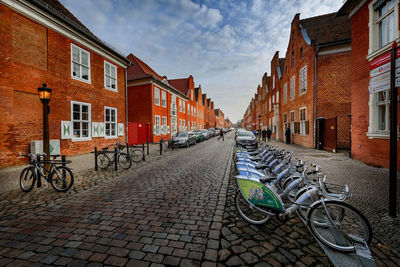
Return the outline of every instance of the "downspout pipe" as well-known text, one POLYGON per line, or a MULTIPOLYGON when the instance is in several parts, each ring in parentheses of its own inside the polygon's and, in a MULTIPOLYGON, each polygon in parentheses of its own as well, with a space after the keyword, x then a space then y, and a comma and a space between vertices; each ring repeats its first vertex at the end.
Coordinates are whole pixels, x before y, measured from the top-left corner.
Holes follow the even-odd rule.
POLYGON ((317 136, 316 127, 317 109, 317 58, 320 47, 321 46, 317 45, 316 54, 315 52, 314 61, 314 105, 313 109, 314 117, 313 123, 314 135, 314 148, 317 149, 317 136))
POLYGON ((127 68, 125 68, 125 119, 126 121, 125 126, 126 124, 125 135, 126 142, 127 144, 129 140, 128 139, 128 97, 127 80, 127 71, 128 67, 132 65, 132 63, 131 62, 127 68))

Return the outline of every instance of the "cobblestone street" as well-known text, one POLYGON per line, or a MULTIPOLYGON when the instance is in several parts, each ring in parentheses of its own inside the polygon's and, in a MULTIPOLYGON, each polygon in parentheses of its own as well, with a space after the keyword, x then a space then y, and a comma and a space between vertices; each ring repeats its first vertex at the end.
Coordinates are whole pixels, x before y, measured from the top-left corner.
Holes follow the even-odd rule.
MULTIPOLYGON (((234 207, 234 196, 236 189, 231 161, 234 133, 229 133, 223 143, 215 138, 188 148, 167 152, 160 156, 149 157, 147 163, 127 172, 101 172, 87 171, 78 175, 78 181, 67 194, 56 194, 52 188, 35 190, 27 194, 15 191, 2 194, 0 204, 0 266, 39 266, 43 265, 98 266, 104 265, 125 266, 178 266, 232 266, 236 265, 263 266, 311 265, 328 266, 330 262, 301 221, 295 217, 283 224, 274 219, 262 226, 250 225, 239 217, 234 207)), ((379 266, 400 266, 400 255, 394 248, 398 237, 386 238, 374 229, 375 238, 372 242, 371 249, 379 266)), ((290 146, 296 155, 311 162, 313 155, 326 155, 340 158, 340 155, 290 146)), ((362 194, 356 189, 350 188, 351 192, 355 191, 354 204, 363 203, 362 194)), ((390 221, 385 228, 390 230, 397 225, 390 221)), ((333 171, 319 162, 328 174, 333 171)), ((375 229, 378 223, 373 218, 371 222, 375 229)), ((363 213, 371 220, 370 213, 363 213)), ((314 156, 323 160, 327 157, 314 156)), ((350 164, 343 160, 342 164, 350 164)))

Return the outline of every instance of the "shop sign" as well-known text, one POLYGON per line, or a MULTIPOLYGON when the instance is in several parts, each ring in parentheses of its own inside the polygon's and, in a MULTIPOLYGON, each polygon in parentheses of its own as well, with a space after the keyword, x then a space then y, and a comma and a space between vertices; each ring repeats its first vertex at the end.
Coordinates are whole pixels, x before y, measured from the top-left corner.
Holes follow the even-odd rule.
MULTIPOLYGON (((391 64, 390 60, 391 56, 391 51, 385 54, 380 57, 373 60, 370 64, 370 77, 369 88, 370 94, 390 89, 390 74, 391 64)), ((400 49, 396 50, 395 73, 395 85, 396 87, 400 86, 400 49)))

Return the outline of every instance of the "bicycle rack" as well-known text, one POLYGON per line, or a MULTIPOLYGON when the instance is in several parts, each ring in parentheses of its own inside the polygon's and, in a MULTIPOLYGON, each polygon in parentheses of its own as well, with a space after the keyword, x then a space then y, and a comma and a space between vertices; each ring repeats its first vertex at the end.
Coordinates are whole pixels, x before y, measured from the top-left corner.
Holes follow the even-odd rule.
MULTIPOLYGON (((353 239, 355 243, 356 251, 349 253, 344 253, 333 249, 327 246, 321 242, 313 235, 314 238, 325 253, 328 257, 331 262, 334 266, 359 267, 357 266, 369 267, 373 267, 377 266, 377 265, 372 255, 367 243, 362 239, 353 235, 348 235, 353 239)), ((311 234, 312 233, 309 228, 306 221, 300 216, 298 216, 302 221, 308 229, 311 234)), ((343 238, 340 233, 336 233, 335 238, 339 239, 343 238)))

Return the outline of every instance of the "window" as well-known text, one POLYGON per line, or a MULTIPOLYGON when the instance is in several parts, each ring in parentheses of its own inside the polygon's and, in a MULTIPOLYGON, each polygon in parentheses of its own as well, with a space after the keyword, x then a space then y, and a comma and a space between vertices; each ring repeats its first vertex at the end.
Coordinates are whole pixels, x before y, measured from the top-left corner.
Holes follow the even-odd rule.
POLYGON ((105 122, 105 137, 112 138, 116 138, 117 136, 117 108, 105 107, 105 116, 104 120, 105 122))
POLYGON ((287 115, 286 112, 283 116, 283 121, 286 129, 287 119, 287 115))
POLYGON ((186 122, 187 121, 183 120, 182 125, 184 128, 186 126, 186 122))
POLYGON ((287 83, 285 83, 283 89, 283 104, 286 104, 287 102, 287 83))
POLYGON ((90 83, 91 82, 90 73, 90 53, 87 51, 73 44, 71 44, 71 74, 73 78, 82 81, 90 83))
POLYGON ((378 92, 370 95, 370 115, 371 113, 369 124, 368 133, 367 135, 371 137, 380 137, 389 136, 390 132, 390 90, 386 90, 378 92))
POLYGON ((161 116, 156 115, 155 118, 155 135, 160 135, 161 133, 160 117, 161 116))
POLYGON ((293 100, 295 96, 295 76, 293 76, 290 81, 290 100, 293 100))
POLYGON ((173 134, 177 132, 177 119, 175 118, 171 118, 171 122, 172 134, 173 134))
POLYGON ((294 134, 294 125, 295 115, 295 111, 291 111, 290 114, 290 128, 291 134, 294 134))
POLYGON ((182 112, 182 101, 183 100, 179 99, 179 112, 182 112))
POLYGON ((190 104, 188 104, 187 109, 187 114, 190 115, 190 104))
POLYGON ((305 93, 307 89, 307 66, 306 66, 300 70, 300 91, 299 93, 300 95, 305 93))
POLYGON ((179 123, 179 131, 182 131, 182 121, 180 118, 179 123))
POLYGON ((106 61, 104 61, 104 78, 105 88, 110 90, 117 91, 117 67, 114 65, 106 61))
POLYGON ((271 105, 272 107, 271 102, 271 98, 269 98, 269 111, 271 111, 271 105))
POLYGON ((182 111, 184 114, 186 111, 185 112, 186 102, 184 101, 183 100, 182 111))
POLYGON ((167 134, 168 132, 168 128, 167 117, 163 116, 162 119, 162 124, 163 134, 167 134))
POLYGON ((301 108, 299 113, 300 117, 300 134, 305 135, 306 133, 306 108, 301 108))
POLYGON ((167 98, 166 93, 165 91, 161 91, 161 101, 162 107, 166 107, 167 98))
POLYGON ((291 56, 291 68, 295 67, 294 66, 295 59, 294 58, 294 51, 292 51, 291 56))
POLYGON ((303 54, 303 49, 304 48, 300 47, 299 55, 300 59, 302 58, 303 54))
POLYGON ((154 101, 155 105, 158 105, 159 107, 160 103, 160 89, 159 89, 155 87, 154 90, 154 101))
MULTIPOLYGON (((369 5, 370 16, 369 17, 369 54, 371 54, 383 47, 389 48, 390 44, 399 37, 399 25, 394 21, 398 21, 399 5, 399 0, 376 0, 371 2, 369 5)), ((371 55, 371 57, 375 57, 376 55, 371 55)))
POLYGON ((90 139, 90 134, 91 112, 91 104, 73 101, 71 101, 71 118, 73 125, 73 139, 77 139, 86 140, 90 139))
POLYGON ((279 104, 279 90, 276 94, 276 103, 279 104))
POLYGON ((275 75, 273 75, 273 90, 275 87, 275 75))

